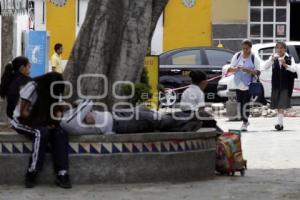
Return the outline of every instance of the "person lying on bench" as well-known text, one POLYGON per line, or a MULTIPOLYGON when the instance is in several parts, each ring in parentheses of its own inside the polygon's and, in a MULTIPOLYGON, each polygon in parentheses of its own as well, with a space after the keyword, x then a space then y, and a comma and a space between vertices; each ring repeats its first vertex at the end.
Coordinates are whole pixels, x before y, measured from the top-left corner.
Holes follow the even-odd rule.
POLYGON ((84 100, 75 108, 64 113, 64 118, 61 122, 61 126, 66 132, 80 135, 89 134, 115 134, 113 133, 122 134, 138 133, 157 132, 194 132, 199 130, 202 126, 202 122, 194 119, 188 119, 188 117, 174 118, 170 115, 163 115, 158 112, 141 107, 137 107, 132 110, 126 109, 113 112, 101 112, 93 110, 94 103, 89 100, 84 100))

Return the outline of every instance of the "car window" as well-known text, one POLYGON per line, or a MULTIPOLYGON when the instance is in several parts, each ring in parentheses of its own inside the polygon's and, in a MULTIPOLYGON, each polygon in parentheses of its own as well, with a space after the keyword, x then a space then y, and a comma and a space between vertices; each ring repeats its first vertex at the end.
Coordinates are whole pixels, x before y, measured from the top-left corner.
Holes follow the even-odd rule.
POLYGON ((300 46, 295 46, 296 51, 299 59, 300 59, 300 46))
MULTIPOLYGON (((259 52, 259 57, 263 60, 265 61, 269 59, 271 55, 272 56, 275 52, 276 54, 276 47, 274 46, 275 47, 271 47, 260 49, 259 52)), ((289 49, 288 47, 287 51, 288 55, 290 53, 289 49)))
POLYGON ((209 64, 215 66, 222 66, 226 64, 227 64, 228 61, 230 61, 233 55, 234 54, 229 52, 217 50, 206 50, 206 53, 209 64))
POLYGON ((275 47, 270 47, 266 48, 260 49, 258 53, 259 53, 259 57, 263 60, 265 61, 269 59, 269 57, 275 53, 275 47))
POLYGON ((173 65, 182 65, 180 64, 187 65, 197 65, 202 64, 201 59, 200 50, 186 50, 172 55, 171 60, 173 65))

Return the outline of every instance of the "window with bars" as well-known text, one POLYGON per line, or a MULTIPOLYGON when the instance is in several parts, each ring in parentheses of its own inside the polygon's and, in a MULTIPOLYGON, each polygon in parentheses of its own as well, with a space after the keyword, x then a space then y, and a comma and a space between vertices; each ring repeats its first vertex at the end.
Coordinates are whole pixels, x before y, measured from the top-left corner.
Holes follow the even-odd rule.
POLYGON ((289 4, 288 0, 249 0, 249 19, 248 36, 252 39, 254 43, 258 43, 273 42, 279 40, 288 40, 289 38, 288 32, 289 28, 289 4))

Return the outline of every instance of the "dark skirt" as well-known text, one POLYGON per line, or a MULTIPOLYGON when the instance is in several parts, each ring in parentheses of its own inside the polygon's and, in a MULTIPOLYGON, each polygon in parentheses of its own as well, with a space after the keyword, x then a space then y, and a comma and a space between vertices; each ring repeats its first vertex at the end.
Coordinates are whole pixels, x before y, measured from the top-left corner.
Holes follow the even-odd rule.
POLYGON ((283 90, 273 89, 271 95, 271 109, 287 109, 291 108, 291 99, 289 95, 289 91, 286 89, 283 90))

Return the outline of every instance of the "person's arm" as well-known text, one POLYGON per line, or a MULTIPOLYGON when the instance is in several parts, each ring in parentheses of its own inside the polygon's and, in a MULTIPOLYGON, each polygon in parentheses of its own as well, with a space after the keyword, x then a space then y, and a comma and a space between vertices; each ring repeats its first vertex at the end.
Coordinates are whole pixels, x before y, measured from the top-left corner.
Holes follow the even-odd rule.
POLYGON ((25 120, 26 119, 30 116, 30 108, 35 102, 37 98, 37 94, 35 86, 33 83, 34 82, 30 82, 24 86, 20 91, 20 118, 25 120))
POLYGON ((261 63, 258 57, 256 55, 254 61, 255 69, 258 73, 259 76, 262 66, 261 68, 261 63))
POLYGON ((282 61, 282 66, 286 68, 288 71, 293 72, 297 72, 297 67, 294 59, 292 56, 291 61, 291 65, 286 64, 285 60, 282 61))
POLYGON ((238 71, 240 69, 238 68, 240 67, 236 66, 237 62, 237 55, 239 54, 235 54, 232 58, 230 66, 227 70, 227 73, 234 73, 238 71))
POLYGON ((298 77, 299 80, 300 78, 300 64, 298 64, 297 66, 296 64, 296 69, 298 77))
POLYGON ((244 68, 244 66, 241 70, 244 72, 249 73, 247 74, 254 75, 255 76, 259 74, 259 71, 255 69, 244 68))
POLYGON ((52 72, 56 72, 56 67, 58 64, 58 62, 56 58, 52 56, 51 61, 52 72))
POLYGON ((274 63, 274 57, 275 59, 274 55, 272 56, 270 56, 268 60, 264 63, 261 69, 262 70, 268 70, 271 66, 272 68, 272 66, 274 63))
POLYGON ((20 118, 24 119, 24 120, 28 118, 30 116, 30 112, 29 109, 31 104, 32 103, 26 100, 22 99, 21 98, 20 109, 20 118))
POLYGON ((64 114, 64 120, 62 120, 63 123, 68 125, 72 127, 76 127, 80 125, 82 123, 84 123, 84 120, 88 112, 89 113, 91 111, 93 106, 93 102, 88 100, 84 100, 86 101, 81 102, 76 109, 73 109, 69 111, 64 114))
POLYGON ((254 63, 253 63, 255 67, 254 69, 244 68, 245 67, 240 68, 243 69, 241 70, 251 75, 255 76, 259 76, 260 74, 260 62, 256 56, 254 58, 254 63))
POLYGON ((201 109, 199 110, 203 109, 204 111, 205 105, 205 95, 202 91, 202 93, 199 93, 197 96, 198 105, 197 103, 198 110, 201 109))

